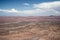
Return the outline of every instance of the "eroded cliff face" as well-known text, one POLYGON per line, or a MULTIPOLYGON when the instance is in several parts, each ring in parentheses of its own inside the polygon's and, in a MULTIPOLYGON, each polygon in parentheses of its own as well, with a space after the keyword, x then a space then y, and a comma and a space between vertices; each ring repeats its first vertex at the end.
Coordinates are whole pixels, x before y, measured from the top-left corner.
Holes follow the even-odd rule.
POLYGON ((4 27, 2 28, 4 29, 0 29, 0 40, 60 40, 60 22, 55 22, 57 21, 51 22, 44 21, 44 22, 37 21, 33 22, 21 22, 9 24, 4 25, 0 25, 2 27, 0 28, 4 27))

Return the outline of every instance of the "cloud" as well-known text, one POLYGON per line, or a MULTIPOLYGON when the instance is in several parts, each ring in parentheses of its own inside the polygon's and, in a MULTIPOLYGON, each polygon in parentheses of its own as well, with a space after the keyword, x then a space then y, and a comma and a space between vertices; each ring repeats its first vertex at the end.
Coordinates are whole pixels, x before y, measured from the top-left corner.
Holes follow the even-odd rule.
MULTIPOLYGON (((32 8, 35 8, 31 10, 17 10, 13 8, 9 10, 6 10, 2 9, 4 10, 0 9, 0 11, 11 13, 17 13, 25 15, 31 15, 35 16, 33 15, 38 16, 38 15, 42 16, 55 15, 59 15, 60 17, 60 1, 56 1, 52 2, 48 2, 36 4, 32 4, 32 8)), ((24 5, 28 6, 29 4, 28 3, 24 3, 24 5)))
POLYGON ((10 13, 19 13, 19 11, 13 8, 9 10, 7 9, 3 10, 5 9, 0 9, 0 11, 10 13))
POLYGON ((0 9, 0 12, 11 13, 23 14, 33 14, 34 12, 34 10, 24 10, 20 11, 22 10, 17 10, 13 8, 11 9, 0 9))
POLYGON ((53 2, 48 2, 36 4, 33 4, 33 8, 39 9, 45 12, 45 13, 51 14, 52 12, 52 14, 57 15, 59 15, 60 13, 60 1, 55 1, 53 2), (49 13, 49 12, 50 12, 50 13, 49 13))
POLYGON ((36 4, 33 4, 34 8, 48 8, 46 9, 52 8, 56 8, 60 7, 60 1, 55 1, 53 2, 48 2, 36 4))
POLYGON ((29 3, 24 3, 23 5, 27 6, 31 5, 29 3))

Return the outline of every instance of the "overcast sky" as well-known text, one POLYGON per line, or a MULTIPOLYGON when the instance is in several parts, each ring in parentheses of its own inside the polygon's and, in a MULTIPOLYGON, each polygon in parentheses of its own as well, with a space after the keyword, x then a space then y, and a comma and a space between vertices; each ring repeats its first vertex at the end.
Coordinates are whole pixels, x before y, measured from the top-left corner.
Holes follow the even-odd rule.
POLYGON ((60 0, 0 0, 0 16, 48 16, 52 15, 56 16, 60 16, 60 0))

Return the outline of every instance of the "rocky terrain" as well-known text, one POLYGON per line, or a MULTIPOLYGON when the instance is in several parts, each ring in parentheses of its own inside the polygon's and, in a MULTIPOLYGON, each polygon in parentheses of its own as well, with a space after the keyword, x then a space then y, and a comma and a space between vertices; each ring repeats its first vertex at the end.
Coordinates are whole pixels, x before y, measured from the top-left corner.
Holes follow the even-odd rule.
POLYGON ((24 17, 26 18, 22 17, 12 17, 8 18, 10 17, 4 17, 6 18, 2 17, 2 19, 0 16, 1 21, 0 19, 0 40, 60 40, 60 17, 24 17), (2 20, 5 19, 4 21, 2 20), (16 19, 15 20, 15 18, 16 18, 16 19), (7 20, 8 19, 10 20, 7 20), (11 19, 12 19, 12 20, 11 21, 11 19), (21 20, 20 21, 20 19, 21 19, 21 20), (19 21, 18 22, 18 20, 19 20, 19 21))

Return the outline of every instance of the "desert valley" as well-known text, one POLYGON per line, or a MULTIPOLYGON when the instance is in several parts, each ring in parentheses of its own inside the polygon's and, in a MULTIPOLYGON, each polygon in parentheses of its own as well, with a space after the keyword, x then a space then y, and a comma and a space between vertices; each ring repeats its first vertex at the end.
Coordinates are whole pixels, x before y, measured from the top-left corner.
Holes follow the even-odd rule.
POLYGON ((0 16, 0 40, 60 40, 60 16, 31 16, 25 17, 19 16, 13 17, 15 16, 0 16))

